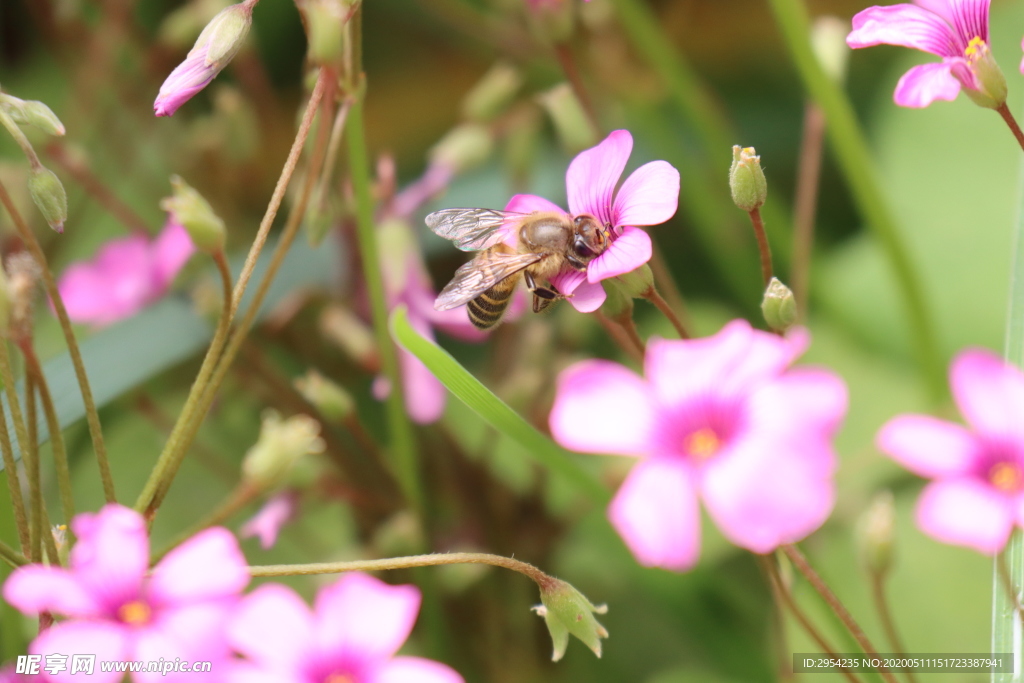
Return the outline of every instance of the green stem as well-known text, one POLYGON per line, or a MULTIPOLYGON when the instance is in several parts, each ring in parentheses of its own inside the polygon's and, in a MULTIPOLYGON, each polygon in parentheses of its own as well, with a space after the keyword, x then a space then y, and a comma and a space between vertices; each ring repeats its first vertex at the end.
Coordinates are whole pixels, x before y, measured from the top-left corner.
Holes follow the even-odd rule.
POLYGON ((7 114, 0 109, 0 123, 9 133, 14 139, 25 155, 30 165, 33 170, 41 168, 42 166, 37 154, 28 139, 14 120, 7 114))
MULTIPOLYGON (((26 475, 29 483, 31 520, 30 529, 30 546, 29 555, 33 561, 41 560, 40 530, 42 523, 42 501, 38 453, 29 438, 16 388, 7 341, 0 338, 0 380, 3 384, 15 429, 16 438, 26 469, 26 475)), ((32 394, 26 384, 26 399, 32 402, 32 394)), ((13 473, 13 468, 8 471, 13 473)))
POLYGON ((483 553, 459 553, 440 553, 374 560, 286 565, 249 566, 249 572, 251 577, 267 577, 340 573, 356 571, 380 571, 421 567, 460 564, 484 564, 508 569, 527 576, 543 589, 554 585, 557 580, 530 564, 507 557, 483 553))
MULTIPOLYGON (((807 580, 854 638, 865 653, 874 657, 878 657, 878 652, 854 618, 831 589, 810 565, 808 561, 796 546, 791 544, 782 546, 780 550, 787 556, 794 566, 807 580)), ((877 671, 887 683, 898 683, 892 673, 886 667, 880 666, 877 671)))
POLYGON ((790 278, 800 320, 807 320, 807 307, 814 236, 815 220, 819 188, 825 127, 825 119, 820 107, 813 103, 808 103, 805 108, 804 127, 799 160, 796 192, 794 202, 793 234, 794 232, 790 278))
POLYGON ((0 450, 2 454, 5 473, 6 471, 10 496, 21 549, 23 553, 30 553, 30 526, 21 487, 20 479, 15 462, 11 440, 5 413, 0 406, 0 450))
POLYGON ((423 511, 424 499, 421 489, 413 431, 404 407, 404 393, 399 371, 397 352, 388 330, 388 314, 380 256, 373 216, 373 201, 371 196, 368 158, 364 134, 362 95, 351 108, 348 134, 350 171, 356 202, 358 237, 362 267, 370 302, 374 332, 380 354, 382 370, 391 387, 386 406, 390 438, 390 448, 400 485, 410 505, 419 512, 423 511))
POLYGON ((773 268, 771 251, 760 210, 755 207, 749 214, 756 238, 758 246, 763 281, 766 288, 768 287, 773 276, 773 268))
POLYGON ((681 339, 691 339, 691 334, 687 326, 681 318, 662 296, 658 291, 656 287, 652 287, 648 292, 644 293, 643 297, 652 303, 669 321, 675 329, 681 339))
MULTIPOLYGON (((889 606, 885 590, 885 572, 871 570, 871 586, 873 600, 893 653, 897 654, 901 659, 906 657, 906 650, 896 628, 896 624, 889 606)), ((909 683, 918 683, 912 666, 907 666, 902 669, 909 683)))
POLYGON ((90 436, 100 472, 106 502, 116 502, 115 489, 104 442, 99 417, 79 347, 73 329, 54 276, 39 242, 15 206, 2 182, 0 182, 0 199, 9 213, 20 237, 42 271, 44 286, 58 318, 72 362, 84 405, 90 436))
POLYGON ((936 342, 937 334, 920 280, 877 179, 865 136, 857 121, 852 105, 835 80, 829 77, 815 56, 810 43, 810 25, 806 9, 801 0, 769 0, 792 57, 811 96, 824 113, 827 124, 827 132, 837 160, 863 216, 881 243, 896 277, 908 316, 915 353, 926 385, 933 399, 939 401, 945 394, 945 368, 936 342))
POLYGON ((221 278, 223 293, 222 309, 214 336, 199 372, 190 390, 189 394, 162 452, 148 480, 135 505, 137 511, 145 513, 150 521, 155 513, 154 500, 159 490, 168 486, 173 475, 171 469, 177 455, 182 435, 191 417, 196 410, 204 389, 207 385, 226 341, 230 328, 230 318, 233 307, 232 280, 229 267, 223 252, 212 255, 221 278))
POLYGON ((41 401, 50 436, 50 441, 53 454, 64 521, 70 523, 75 513, 71 476, 60 421, 56 411, 45 375, 33 348, 31 339, 28 338, 19 343, 26 365, 27 373, 33 376, 41 401))
POLYGON ((23 566, 31 562, 21 554, 2 541, 0 541, 0 559, 6 562, 13 567, 23 566))

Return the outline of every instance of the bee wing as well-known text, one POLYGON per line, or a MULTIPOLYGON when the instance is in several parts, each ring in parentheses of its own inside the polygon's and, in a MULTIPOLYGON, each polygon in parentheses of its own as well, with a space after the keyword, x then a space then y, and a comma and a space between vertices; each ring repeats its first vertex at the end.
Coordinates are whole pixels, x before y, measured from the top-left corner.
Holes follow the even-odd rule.
POLYGON ((534 263, 544 258, 545 254, 529 253, 503 253, 483 252, 457 270, 453 278, 437 297, 434 307, 439 311, 448 310, 467 303, 503 280, 519 272, 534 263))
POLYGON ((435 234, 453 241, 458 249, 465 251, 480 251, 501 242, 505 235, 503 229, 509 225, 508 221, 523 217, 527 214, 480 208, 450 208, 434 212, 425 217, 425 222, 435 234))

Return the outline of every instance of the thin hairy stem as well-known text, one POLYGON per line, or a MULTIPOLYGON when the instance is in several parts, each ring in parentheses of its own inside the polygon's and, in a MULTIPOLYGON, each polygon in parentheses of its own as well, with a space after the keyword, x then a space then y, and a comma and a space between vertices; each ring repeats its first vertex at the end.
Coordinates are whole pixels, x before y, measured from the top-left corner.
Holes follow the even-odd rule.
POLYGON ((643 362, 644 352, 642 344, 638 345, 621 325, 611 319, 599 309, 593 312, 594 316, 619 348, 628 356, 639 363, 643 362))
POLYGON ((30 563, 30 561, 21 554, 2 541, 0 541, 0 559, 6 562, 12 567, 16 568, 30 563))
MULTIPOLYGON (((18 396, 6 339, 0 339, 0 380, 3 384, 12 418, 20 453, 25 464, 30 496, 29 507, 31 517, 30 530, 30 544, 29 555, 33 561, 39 561, 41 557, 40 530, 42 523, 42 500, 38 452, 29 437, 18 396)), ((26 385, 26 400, 32 402, 32 394, 26 385)))
POLYGON ((995 110, 999 113, 1010 129, 1021 148, 1024 150, 1024 134, 1010 110, 1005 102, 995 110))
MULTIPOLYGON (((814 625, 796 602, 791 593, 787 590, 776 565, 772 558, 767 556, 758 556, 761 567, 768 579, 775 600, 785 605, 812 639, 816 642, 823 652, 833 658, 837 658, 837 652, 828 642, 823 635, 814 625)), ((848 668, 840 667, 839 671, 852 683, 859 683, 859 679, 848 668)))
MULTIPOLYGON (((781 546, 781 549, 790 560, 798 571, 805 577, 843 624, 858 643, 865 653, 877 657, 878 652, 856 621, 831 589, 810 565, 805 557, 796 546, 791 544, 781 546)), ((878 668, 879 673, 887 683, 898 683, 892 673, 884 665, 878 668)))
POLYGON ((457 564, 484 564, 508 569, 527 576, 543 589, 552 587, 558 580, 530 564, 507 557, 482 553, 440 553, 374 560, 310 564, 249 566, 249 572, 251 577, 260 577, 329 574, 356 571, 378 571, 457 564))
POLYGON ((809 102, 805 107, 804 126, 798 165, 797 183, 794 204, 794 229, 793 252, 790 278, 799 316, 806 320, 811 260, 814 239, 815 217, 817 206, 825 129, 825 118, 820 106, 809 102))
POLYGON ((2 182, 0 182, 0 201, 8 211, 19 235, 40 268, 42 272, 44 286, 58 318, 72 362, 82 398, 93 448, 96 456, 106 502, 116 502, 113 479, 108 460, 98 413, 81 354, 73 329, 54 276, 49 266, 41 246, 35 236, 18 211, 2 182))
POLYGON ((30 553, 30 532, 28 516, 21 488, 20 477, 17 468, 5 413, 0 405, 0 450, 3 458, 4 468, 7 473, 8 486, 22 553, 30 553))
POLYGON ((4 127, 12 137, 25 155, 32 169, 35 170, 41 168, 42 166, 37 154, 28 139, 14 120, 0 108, 0 126, 4 127))
MULTIPOLYGON (((885 591, 885 573, 871 570, 871 586, 873 600, 885 633, 893 652, 899 655, 901 659, 905 658, 906 650, 897 630, 885 591)), ((917 683, 912 666, 905 666, 902 670, 910 683, 917 683)))
POLYGON ((765 230, 763 221, 761 216, 760 209, 754 208, 749 214, 757 241, 760 256, 760 260, 762 275, 765 287, 769 285, 773 275, 772 257, 770 247, 765 230))
POLYGON ((669 321, 673 326, 681 339, 691 339, 691 334, 688 327, 668 303, 661 295, 654 286, 649 291, 644 294, 644 298, 651 302, 669 321))
POLYGON ((222 309, 215 334, 189 394, 162 452, 147 482, 136 503, 135 509, 144 513, 151 522, 156 510, 154 503, 159 491, 168 488, 173 477, 172 468, 180 448, 181 437, 198 407, 204 389, 207 385, 226 342, 230 328, 230 318, 233 305, 232 278, 226 258, 222 251, 213 256, 222 283, 222 309))
POLYGON ((70 522, 75 512, 70 470, 61 427, 45 375, 33 348, 31 338, 26 338, 18 343, 25 361, 27 374, 33 375, 35 385, 40 397, 50 436, 50 442, 53 455, 63 515, 66 522, 70 522))

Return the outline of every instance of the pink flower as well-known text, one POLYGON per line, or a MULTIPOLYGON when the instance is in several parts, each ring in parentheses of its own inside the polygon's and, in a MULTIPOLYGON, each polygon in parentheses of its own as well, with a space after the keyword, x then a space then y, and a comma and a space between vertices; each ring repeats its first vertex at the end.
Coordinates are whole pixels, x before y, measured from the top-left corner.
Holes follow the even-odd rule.
POLYGON ((935 480, 924 488, 917 506, 917 523, 923 531, 942 542, 967 546, 990 555, 1003 549, 1015 524, 1024 526, 1024 373, 987 351, 973 348, 960 353, 950 367, 950 382, 954 399, 970 428, 925 415, 901 415, 889 421, 879 432, 876 441, 879 449, 916 474, 935 480))
MULTIPOLYGON (((404 304, 407 308, 409 322, 416 331, 427 339, 435 340, 433 329, 439 329, 452 336, 467 341, 482 341, 487 335, 472 325, 463 306, 447 311, 435 311, 434 304, 436 294, 411 230, 404 220, 389 220, 382 224, 380 230, 383 272, 389 310, 404 304)), ((404 349, 399 349, 399 361, 407 413, 417 424, 428 424, 440 419, 444 411, 447 395, 445 387, 418 358, 404 349)), ((390 388, 382 375, 374 384, 374 394, 379 399, 385 398, 390 388)))
MULTIPOLYGON (((149 568, 149 546, 144 519, 136 511, 111 503, 97 512, 77 515, 71 525, 78 540, 70 553, 70 569, 38 565, 23 566, 12 573, 3 587, 3 599, 30 616, 45 611, 68 617, 40 634, 28 648, 34 654, 96 653, 98 660, 189 660, 220 661, 228 652, 224 636, 225 622, 249 579, 246 563, 233 536, 224 528, 208 528, 169 553, 150 573, 149 568)), ((96 666, 93 681, 113 683, 122 680, 124 673, 102 671, 96 666)), ((150 682, 170 680, 158 672, 132 673, 133 681, 150 682)), ((59 683, 72 683, 80 677, 65 670, 48 678, 59 683)))
MULTIPOLYGON (((678 171, 666 161, 654 161, 641 166, 626 179, 616 193, 616 186, 632 150, 633 139, 627 130, 615 130, 598 145, 577 155, 568 168, 566 182, 570 215, 590 214, 609 229, 612 242, 604 253, 589 263, 586 274, 573 270, 564 271, 553 279, 552 284, 561 294, 572 295, 568 300, 580 312, 590 312, 598 309, 606 297, 603 288, 598 283, 602 280, 633 271, 649 261, 652 253, 652 243, 649 234, 635 226, 657 225, 670 219, 677 211, 680 179, 678 171)), ((566 213, 559 207, 546 199, 534 195, 520 194, 510 200, 504 210, 525 213, 537 211, 566 213)))
POLYGON ((295 517, 298 506, 298 495, 296 491, 290 490, 276 494, 267 500, 257 513, 241 527, 240 534, 241 538, 258 537, 262 548, 268 549, 274 546, 281 528, 295 517))
POLYGON ((818 369, 788 369, 808 344, 805 332, 785 338, 752 329, 747 322, 736 319, 711 338, 681 341, 654 340, 648 345, 643 378, 614 362, 590 360, 572 366, 561 374, 549 423, 554 438, 565 447, 582 452, 631 455, 642 458, 623 483, 607 512, 611 521, 640 564, 684 571, 697 563, 700 541, 699 499, 725 536, 734 543, 757 553, 767 553, 782 544, 798 541, 817 529, 830 514, 834 497, 832 479, 836 461, 831 441, 846 411, 846 387, 834 373, 818 369))
POLYGON ((280 584, 265 584, 246 597, 228 628, 228 637, 235 649, 249 659, 229 672, 228 683, 322 683, 329 681, 352 683, 462 683, 462 677, 446 665, 420 657, 393 656, 411 633, 420 604, 420 591, 412 585, 391 586, 368 575, 355 573, 346 575, 336 582, 320 590, 312 612, 294 591, 280 584))
POLYGON ((207 48, 203 48, 191 50, 185 60, 174 69, 165 80, 154 103, 154 113, 156 117, 171 116, 186 102, 207 86, 219 72, 220 69, 206 63, 207 48))
POLYGON ((924 108, 936 100, 954 100, 963 86, 971 93, 989 95, 985 73, 990 66, 998 70, 988 50, 989 30, 989 0, 915 0, 915 4, 869 7, 853 17, 853 29, 846 39, 850 48, 860 48, 883 44, 911 47, 941 57, 943 61, 912 67, 900 80, 893 95, 898 106, 924 108))
POLYGON ((103 326, 133 315, 165 294, 177 273, 194 253, 195 248, 183 227, 170 217, 163 231, 152 242, 144 235, 135 234, 111 241, 102 246, 92 261, 73 264, 67 268, 60 280, 58 288, 72 321, 103 326))

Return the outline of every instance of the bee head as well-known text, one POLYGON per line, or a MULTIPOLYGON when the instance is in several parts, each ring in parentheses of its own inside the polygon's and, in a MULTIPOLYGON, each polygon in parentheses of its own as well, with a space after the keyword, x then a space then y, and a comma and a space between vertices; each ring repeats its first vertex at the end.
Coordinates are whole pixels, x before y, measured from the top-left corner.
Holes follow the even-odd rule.
POLYGON ((574 235, 571 247, 573 253, 584 265, 604 252, 609 244, 608 232, 599 223, 594 217, 585 214, 574 217, 574 235))

